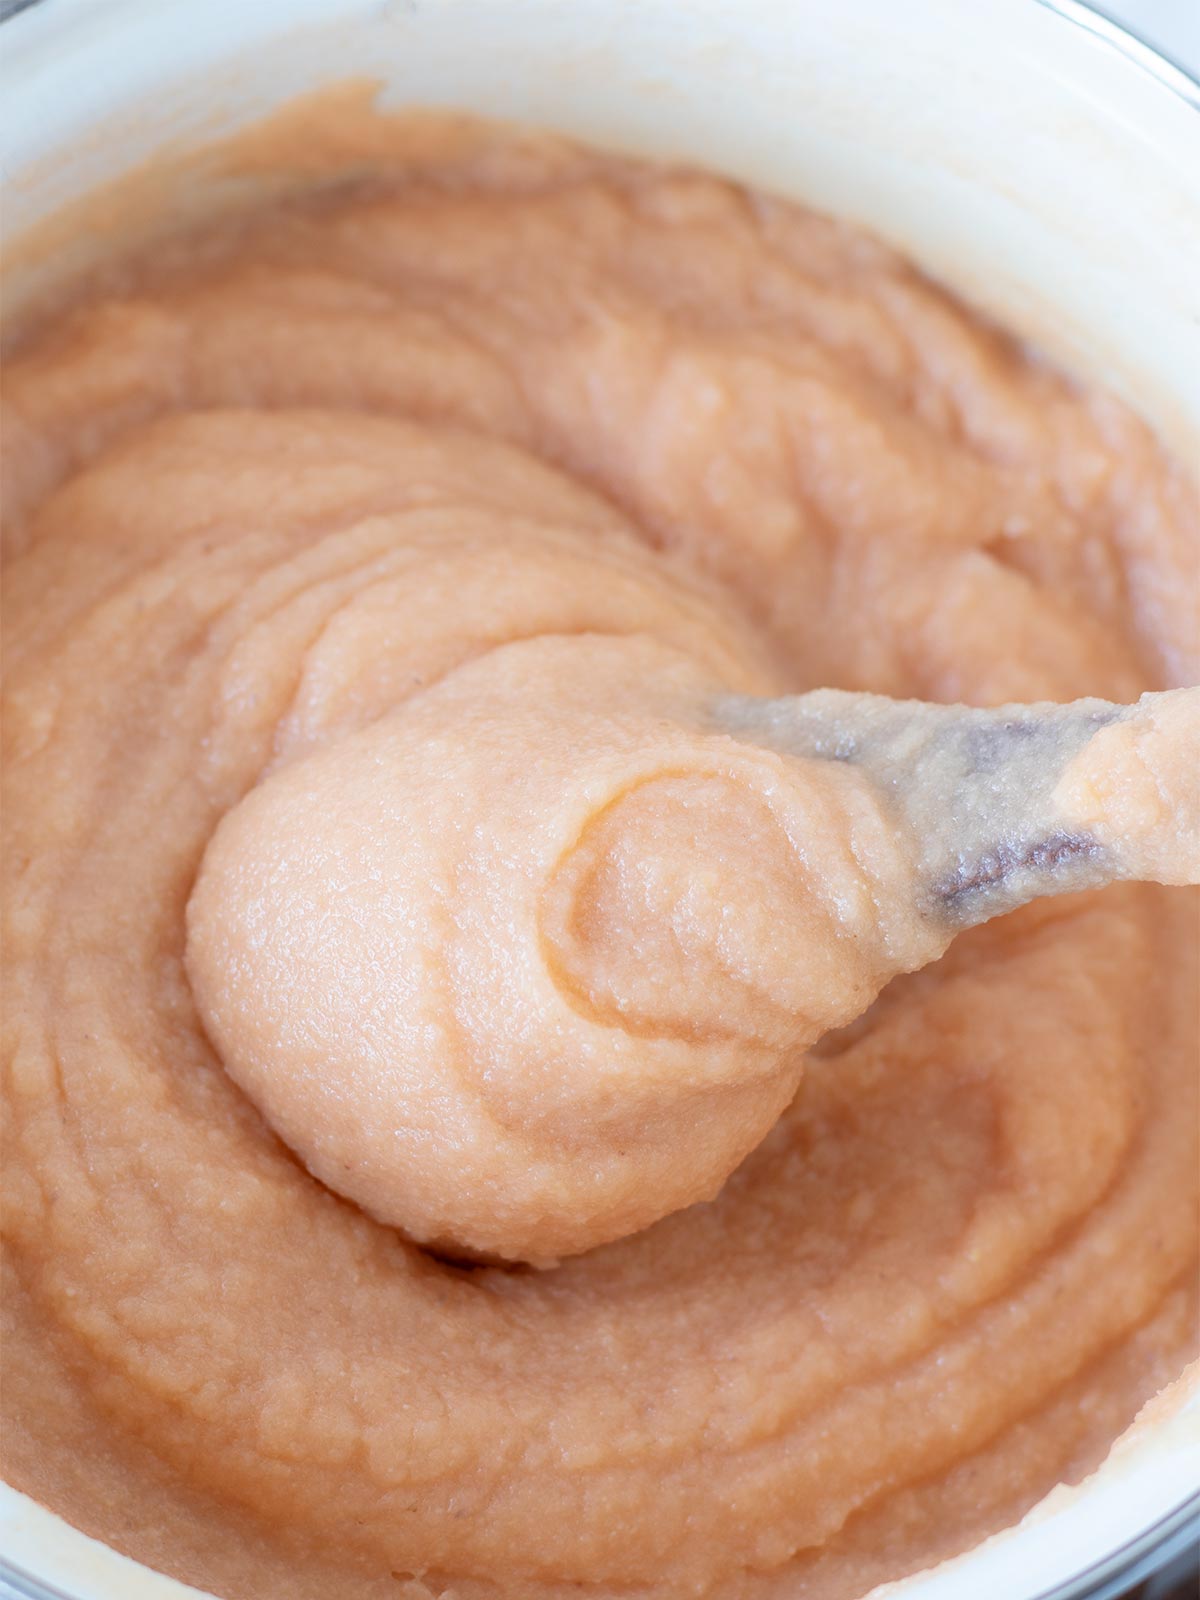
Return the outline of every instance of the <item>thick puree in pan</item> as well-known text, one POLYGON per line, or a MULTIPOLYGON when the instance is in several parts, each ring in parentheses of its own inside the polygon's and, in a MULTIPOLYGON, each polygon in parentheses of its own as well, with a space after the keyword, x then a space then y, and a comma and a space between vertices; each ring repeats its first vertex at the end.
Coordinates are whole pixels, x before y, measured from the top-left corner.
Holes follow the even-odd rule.
MULTIPOLYGON (((1119 701, 1196 678, 1196 492, 1122 404, 1069 383, 863 233, 722 181, 487 129, 396 124, 381 164, 137 255, 13 338, 4 384, 5 1477, 82 1528, 149 1564, 235 1600, 847 1599, 969 1546, 1088 1468, 1195 1353, 1197 1248, 1196 901, 1188 892, 1129 885, 1039 904, 973 932, 870 1003, 881 970, 930 959, 879 889, 909 870, 875 807, 835 762, 809 775, 678 715, 711 693, 778 694, 825 685, 979 705, 1096 695, 1119 701)), ((1152 800, 1113 779, 1137 754, 1113 747, 1113 765, 1075 772, 1076 802, 1129 827, 1152 800)))

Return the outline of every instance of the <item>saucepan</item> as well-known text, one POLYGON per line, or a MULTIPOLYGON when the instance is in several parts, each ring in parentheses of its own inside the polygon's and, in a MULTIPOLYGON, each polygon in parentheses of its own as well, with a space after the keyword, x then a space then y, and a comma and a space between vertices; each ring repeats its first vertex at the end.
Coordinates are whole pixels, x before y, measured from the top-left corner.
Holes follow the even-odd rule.
MULTIPOLYGON (((569 0, 43 0, 9 3, 0 42, 4 227, 10 241, 157 152, 212 140, 300 95, 342 80, 377 79, 383 104, 451 107, 548 126, 609 147, 690 159, 869 226, 1073 371, 1116 387, 1186 456, 1200 431, 1200 85, 1076 0, 838 0, 569 0)), ((1018 1525, 949 1564, 893 1587, 895 1600, 1102 1600, 1164 1565, 1200 1532, 1200 1395, 1185 1380, 1156 1402, 1085 1483, 1056 1490, 1018 1525)), ((0 1485, 0 1594, 73 1600, 169 1600, 197 1593, 88 1539, 25 1497, 0 1485)), ((60 243, 43 227, 43 249, 25 254, 8 278, 8 310, 106 244, 102 237, 60 243)), ((197 177, 187 191, 164 195, 164 219, 230 200, 197 177)))

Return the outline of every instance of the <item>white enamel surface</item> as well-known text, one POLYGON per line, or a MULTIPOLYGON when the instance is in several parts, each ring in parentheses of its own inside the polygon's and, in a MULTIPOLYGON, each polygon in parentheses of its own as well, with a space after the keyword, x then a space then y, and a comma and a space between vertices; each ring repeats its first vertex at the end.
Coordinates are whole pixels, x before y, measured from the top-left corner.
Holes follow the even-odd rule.
POLYGON ((1165 52, 1195 77, 1200 75, 1200 7, 1191 0, 1110 0, 1108 11, 1141 37, 1165 52))
MULTIPOLYGON (((1078 372, 1118 385, 1193 460, 1200 431, 1200 113, 1115 48, 1027 0, 581 0, 47 0, 5 25, 0 42, 4 228, 7 239, 164 145, 213 138, 322 83, 360 75, 387 79, 387 103, 453 106, 555 127, 604 144, 690 158, 868 224, 1078 372)), ((1059 1491, 1016 1528, 937 1572, 896 1585, 889 1593, 922 1600, 1033 1600, 1120 1548, 1200 1489, 1200 1406, 1194 1404, 1125 1443, 1081 1491, 1059 1491)), ((76 1600, 163 1600, 197 1593, 116 1556, 0 1484, 0 1547, 7 1559, 76 1600)))

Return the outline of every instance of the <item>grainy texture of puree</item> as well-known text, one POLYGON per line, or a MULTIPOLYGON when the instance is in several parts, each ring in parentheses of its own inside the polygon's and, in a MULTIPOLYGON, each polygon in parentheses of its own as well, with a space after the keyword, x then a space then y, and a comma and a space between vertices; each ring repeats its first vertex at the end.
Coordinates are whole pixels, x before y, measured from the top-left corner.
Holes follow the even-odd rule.
MULTIPOLYGON (((409 1595, 839 1600, 964 1548, 1087 1468, 1191 1357, 1196 1329, 1196 899, 1131 885, 1042 904, 970 934, 801 1059, 761 1018, 793 1004, 783 911, 755 923, 751 894, 774 824, 730 781, 725 832, 696 835, 704 915, 727 899, 767 975, 734 995, 728 970, 693 965, 665 938, 588 968, 590 1030, 649 1032, 701 1060, 718 1024, 777 1046, 779 1121, 713 1199, 546 1271, 455 1268, 330 1193, 271 1132, 205 1038, 184 966, 188 897, 213 831, 263 779, 355 751, 392 708, 451 690, 482 652, 596 633, 598 695, 614 654, 671 650, 735 690, 770 693, 827 685, 982 704, 1099 695, 1116 700, 1195 677, 1198 502, 1143 426, 1109 396, 1078 391, 861 233, 722 182, 495 133, 409 136, 397 126, 387 176, 357 177, 145 256, 18 341, 5 380, 4 1018, 7 1068, 3 1441, 6 1478, 122 1551, 237 1600, 372 1600, 409 1595), (654 981, 657 959, 679 968, 671 1004, 654 981)), ((690 801, 669 760, 661 803, 601 817, 587 903, 617 936, 645 858, 671 868, 638 894, 676 893, 690 801)), ((503 708, 487 727, 496 762, 465 759, 464 786, 506 778, 503 708)), ((375 1017, 344 962, 338 1001, 375 1017)), ((304 997, 270 1024, 303 1041, 304 997)), ((413 872, 401 912, 432 917, 413 872)), ((787 905, 787 879, 762 866, 764 893, 787 905)), ((485 1001, 496 973, 472 968, 465 987, 485 1001)))

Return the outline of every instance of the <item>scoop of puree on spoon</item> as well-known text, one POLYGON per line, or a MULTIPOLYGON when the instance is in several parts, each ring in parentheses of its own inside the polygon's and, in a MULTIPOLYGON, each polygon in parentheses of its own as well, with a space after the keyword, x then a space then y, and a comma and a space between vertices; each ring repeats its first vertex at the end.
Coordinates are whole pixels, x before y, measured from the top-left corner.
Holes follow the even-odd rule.
POLYGON ((1148 694, 1131 707, 1096 700, 978 710, 827 690, 771 700, 731 694, 693 659, 649 637, 542 636, 488 650, 361 730, 271 772, 222 821, 210 842, 188 905, 188 969, 200 1013, 226 1068, 315 1177, 371 1214, 444 1255, 545 1264, 629 1234, 684 1206, 711 1198, 793 1099, 809 1045, 861 1013, 891 978, 934 961, 958 933, 1034 899, 1135 878, 1175 884, 1200 882, 1200 689, 1148 694))

